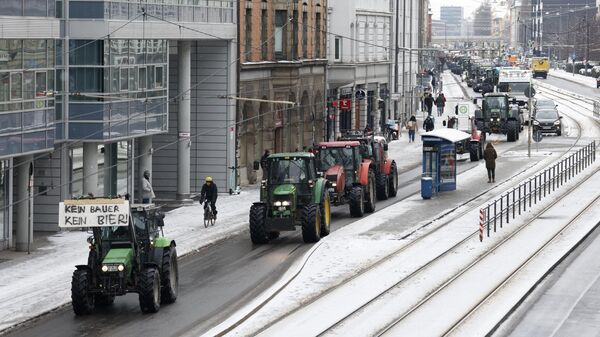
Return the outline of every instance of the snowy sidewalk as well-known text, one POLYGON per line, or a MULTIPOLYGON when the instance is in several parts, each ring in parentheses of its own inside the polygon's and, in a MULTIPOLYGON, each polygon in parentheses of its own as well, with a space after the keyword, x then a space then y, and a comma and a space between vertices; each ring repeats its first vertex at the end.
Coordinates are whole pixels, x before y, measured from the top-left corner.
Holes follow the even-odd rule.
POLYGON ((551 69, 549 72, 549 75, 552 76, 580 84, 583 84, 590 87, 596 88, 596 79, 592 77, 576 74, 569 73, 563 70, 555 70, 551 69))

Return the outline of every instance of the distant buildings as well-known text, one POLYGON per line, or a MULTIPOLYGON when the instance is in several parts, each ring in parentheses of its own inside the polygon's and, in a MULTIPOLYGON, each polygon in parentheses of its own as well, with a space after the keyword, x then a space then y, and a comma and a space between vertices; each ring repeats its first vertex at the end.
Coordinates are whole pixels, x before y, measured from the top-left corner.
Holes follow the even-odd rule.
POLYGON ((462 26, 464 19, 464 8, 459 6, 441 6, 440 9, 440 21, 444 24, 443 30, 440 35, 451 36, 460 36, 462 31, 462 26))
POLYGON ((492 12, 490 4, 486 2, 483 4, 475 11, 473 21, 473 31, 474 35, 481 36, 492 36, 492 12))

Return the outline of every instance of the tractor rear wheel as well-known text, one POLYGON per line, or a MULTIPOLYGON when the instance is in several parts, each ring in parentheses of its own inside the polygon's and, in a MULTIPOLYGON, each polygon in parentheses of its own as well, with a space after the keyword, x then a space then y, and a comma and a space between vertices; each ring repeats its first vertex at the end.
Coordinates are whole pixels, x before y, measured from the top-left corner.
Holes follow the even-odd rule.
POLYGON ((145 313, 154 313, 158 311, 160 307, 161 297, 161 290, 160 277, 158 269, 151 267, 142 270, 139 277, 139 283, 138 288, 140 309, 145 313))
POLYGON ((84 315, 89 314, 94 310, 95 302, 94 294, 90 293, 91 279, 90 271, 83 269, 78 269, 73 272, 71 294, 73 310, 76 315, 84 315))
POLYGON ((389 190, 388 177, 381 173, 377 175, 376 180, 376 189, 377 199, 380 200, 384 200, 388 199, 389 195, 389 190))
POLYGON ((320 236, 322 224, 321 217, 319 210, 319 205, 311 203, 305 206, 302 211, 302 233, 303 239, 305 243, 314 243, 320 241, 320 236))
POLYGON ((329 194, 325 189, 321 200, 320 211, 322 221, 321 228, 320 237, 324 237, 330 234, 331 209, 329 194))
POLYGON ((363 188, 360 186, 353 186, 349 193, 349 205, 350 215, 353 217, 362 217, 364 213, 363 188))
POLYGON ((375 175, 373 171, 370 171, 369 174, 368 185, 366 186, 365 195, 365 212, 370 213, 374 212, 376 207, 376 194, 375 179, 375 175))
POLYGON ((161 281, 162 288, 161 299, 161 304, 166 304, 175 302, 177 298, 178 292, 178 268, 177 255, 176 248, 173 246, 163 249, 161 281))
POLYGON ((393 163, 391 169, 390 176, 388 177, 389 187, 389 197, 394 197, 397 195, 398 187, 398 174, 397 169, 395 163, 393 163))
POLYGON ((252 205, 250 211, 250 217, 249 221, 250 233, 251 239, 254 244, 265 244, 269 242, 269 233, 266 231, 265 226, 266 213, 267 211, 265 205, 257 204, 259 205, 252 205))

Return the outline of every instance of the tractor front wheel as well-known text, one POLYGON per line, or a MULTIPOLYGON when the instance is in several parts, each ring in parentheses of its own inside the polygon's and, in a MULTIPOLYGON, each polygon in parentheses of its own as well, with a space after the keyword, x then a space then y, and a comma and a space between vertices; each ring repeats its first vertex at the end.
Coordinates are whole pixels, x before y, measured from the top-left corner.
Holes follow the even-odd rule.
POLYGON ((163 250, 162 266, 161 281, 162 288, 161 299, 161 304, 173 303, 176 301, 178 292, 178 268, 177 255, 176 248, 172 246, 163 250))
POLYGON ((267 210, 265 205, 252 205, 250 211, 250 217, 249 221, 250 233, 251 239, 254 244, 265 244, 269 242, 270 234, 266 231, 265 226, 266 214, 267 210))
POLYGON ((398 174, 397 169, 395 163, 393 163, 391 169, 390 176, 388 177, 389 187, 389 197, 394 197, 397 195, 398 187, 398 174))
POLYGON ((350 215, 353 217, 362 217, 364 213, 363 188, 360 186, 353 186, 349 193, 349 203, 350 215))
POLYGON ((90 293, 91 279, 90 271, 83 269, 78 269, 73 272, 72 281, 72 304, 75 315, 83 315, 90 314, 94 310, 95 304, 95 299, 94 294, 90 293))
POLYGON ((329 197, 329 193, 325 190, 322 197, 321 202, 320 208, 321 220, 322 220, 320 236, 324 237, 330 234, 331 209, 329 197))
POLYGON ((321 217, 318 205, 313 203, 306 205, 302 211, 302 233, 303 239, 305 243, 314 243, 320 241, 320 236, 322 224, 321 217))
POLYGON ((148 267, 141 271, 139 278, 139 302, 142 312, 147 313, 154 313, 158 311, 160 307, 161 297, 160 275, 157 269, 152 267, 148 267))

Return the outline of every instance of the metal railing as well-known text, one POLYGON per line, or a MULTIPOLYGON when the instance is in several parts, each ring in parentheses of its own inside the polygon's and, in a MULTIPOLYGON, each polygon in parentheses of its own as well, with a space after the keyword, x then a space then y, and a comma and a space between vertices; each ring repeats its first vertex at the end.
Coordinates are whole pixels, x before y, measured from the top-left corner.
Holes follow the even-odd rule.
POLYGON ((492 229, 495 233, 498 227, 502 228, 505 223, 509 224, 511 220, 525 212, 543 198, 553 193, 554 191, 590 165, 596 160, 596 145, 594 141, 574 153, 542 171, 525 181, 488 204, 486 207, 480 208, 479 220, 479 237, 482 242, 484 233, 486 230, 488 238, 492 229))
POLYGON ((600 101, 596 100, 594 100, 593 103, 593 116, 596 118, 600 118, 600 101))

